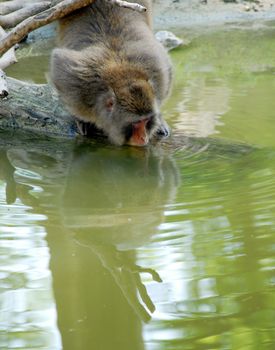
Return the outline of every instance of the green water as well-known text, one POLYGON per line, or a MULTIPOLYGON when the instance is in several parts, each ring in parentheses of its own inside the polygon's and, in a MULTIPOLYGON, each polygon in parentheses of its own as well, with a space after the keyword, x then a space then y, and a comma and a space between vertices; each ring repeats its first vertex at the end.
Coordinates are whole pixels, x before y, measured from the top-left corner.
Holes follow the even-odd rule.
POLYGON ((275 31, 271 26, 265 29, 222 31, 196 36, 189 47, 174 52, 175 86, 164 112, 176 135, 208 137, 198 145, 194 139, 187 148, 167 151, 158 146, 145 149, 122 148, 76 141, 57 140, 2 134, 0 150, 0 349, 131 350, 273 350, 275 346, 275 104, 275 31), (239 146, 242 142, 249 147, 239 146))

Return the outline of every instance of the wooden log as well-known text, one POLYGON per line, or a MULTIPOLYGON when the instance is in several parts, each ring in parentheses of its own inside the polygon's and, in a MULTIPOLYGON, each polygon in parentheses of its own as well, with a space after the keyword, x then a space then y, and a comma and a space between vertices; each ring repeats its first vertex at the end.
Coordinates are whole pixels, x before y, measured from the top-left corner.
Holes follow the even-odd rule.
MULTIPOLYGON (((75 138, 79 136, 82 140, 86 138, 80 136, 76 124, 74 117, 67 112, 62 104, 59 100, 55 90, 49 85, 29 84, 9 77, 7 80, 9 86, 10 92, 8 97, 0 101, 0 131, 24 131, 31 132, 35 137, 39 137, 39 135, 56 136, 60 139, 65 138, 75 138)), ((251 151, 252 147, 242 144, 235 143, 221 139, 188 137, 184 135, 184 131, 175 133, 170 137, 159 142, 156 140, 152 142, 152 146, 161 147, 164 151, 173 152, 187 150, 192 154, 198 152, 207 152, 212 155, 221 155, 224 157, 234 158, 251 151)), ((107 142, 102 134, 96 133, 93 140, 87 140, 87 142, 107 142)))
POLYGON ((0 68, 0 99, 5 98, 8 96, 9 92, 8 85, 6 77, 6 75, 0 68))
POLYGON ((66 112, 60 103, 57 96, 52 88, 48 85, 29 84, 9 77, 7 80, 9 88, 9 96, 5 99, 0 101, 0 130, 16 129, 25 130, 51 135, 55 135, 67 137, 74 137, 77 133, 77 129, 73 117, 66 112))
MULTIPOLYGON (((33 0, 25 0, 24 2, 21 0, 12 0, 8 1, 5 1, 0 3, 0 15, 6 15, 21 9, 26 6, 29 2, 32 2, 33 4, 33 0)), ((42 0, 38 1, 41 2, 42 2, 42 0)))

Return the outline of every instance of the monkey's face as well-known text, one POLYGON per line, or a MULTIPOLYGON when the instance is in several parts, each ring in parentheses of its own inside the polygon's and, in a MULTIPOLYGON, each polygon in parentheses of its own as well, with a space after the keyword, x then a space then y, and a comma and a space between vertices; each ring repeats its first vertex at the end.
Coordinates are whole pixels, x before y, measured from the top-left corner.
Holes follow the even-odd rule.
POLYGON ((143 80, 138 80, 130 82, 128 80, 125 84, 115 85, 106 93, 99 97, 96 106, 96 115, 95 122, 96 126, 103 130, 112 143, 119 145, 126 144, 137 146, 143 146, 147 145, 154 134, 160 130, 163 132, 163 136, 167 136, 169 132, 167 127, 162 120, 153 89, 149 81, 143 80))

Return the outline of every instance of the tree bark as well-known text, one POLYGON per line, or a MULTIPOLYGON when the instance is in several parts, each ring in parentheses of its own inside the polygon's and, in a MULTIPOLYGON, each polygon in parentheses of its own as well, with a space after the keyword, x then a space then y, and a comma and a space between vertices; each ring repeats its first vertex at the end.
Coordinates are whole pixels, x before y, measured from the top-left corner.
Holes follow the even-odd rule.
POLYGON ((74 118, 62 107, 54 90, 48 85, 29 84, 12 78, 7 78, 9 89, 9 96, 6 98, 0 101, 0 130, 18 129, 51 135, 56 135, 66 137, 73 137, 77 135, 77 130, 74 118))
POLYGON ((7 81, 6 74, 2 71, 4 70, 0 69, 0 101, 3 98, 7 97, 9 93, 9 91, 7 81))
MULTIPOLYGON (((33 0, 24 0, 26 1, 18 0, 9 0, 0 3, 0 15, 7 15, 13 12, 15 12, 23 8, 30 3, 34 3, 35 2, 33 0)), ((37 0, 35 1, 37 4, 37 2, 50 1, 48 0, 37 0)))
MULTIPOLYGON (((5 72, 3 70, 12 64, 16 63, 17 61, 15 54, 15 46, 11 48, 0 58, 0 100, 3 98, 7 97, 9 93, 9 89, 8 86, 5 72)), ((0 38, 5 37, 6 33, 2 27, 0 25, 0 38)))

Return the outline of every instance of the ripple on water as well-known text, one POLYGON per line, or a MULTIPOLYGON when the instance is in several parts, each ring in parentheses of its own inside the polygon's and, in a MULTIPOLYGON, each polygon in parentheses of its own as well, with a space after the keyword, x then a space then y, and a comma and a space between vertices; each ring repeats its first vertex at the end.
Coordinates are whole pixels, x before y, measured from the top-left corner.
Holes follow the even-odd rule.
MULTIPOLYGON (((181 186, 175 203, 165 206, 165 220, 158 228, 147 251, 139 253, 139 264, 155 266, 164 283, 157 285, 145 278, 149 292, 156 304, 157 311, 153 316, 153 322, 144 329, 150 350, 156 346, 160 329, 172 329, 171 335, 165 338, 166 347, 180 349, 189 344, 191 349, 198 349, 200 344, 209 343, 215 348, 219 348, 221 339, 227 339, 229 343, 236 334, 241 337, 257 336, 257 328, 268 340, 264 348, 274 343, 272 335, 274 331, 272 320, 275 316, 274 282, 275 254, 275 167, 274 159, 266 163, 266 157, 270 160, 269 151, 255 151, 240 159, 229 161, 213 161, 208 157, 197 162, 179 161, 181 168, 181 186), (243 328, 249 322, 250 326, 243 328)), ((253 346, 249 340, 246 344, 253 346)))
POLYGON ((52 296, 51 275, 49 268, 49 252, 47 244, 45 240, 46 233, 44 228, 41 224, 48 218, 44 215, 33 212, 31 207, 23 204, 19 199, 12 205, 6 205, 6 196, 5 187, 0 184, 0 311, 0 349, 14 349, 12 348, 24 349, 36 348, 48 344, 49 348, 56 349, 60 348, 60 342, 59 335, 56 329, 56 311, 52 296))

